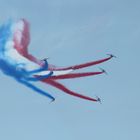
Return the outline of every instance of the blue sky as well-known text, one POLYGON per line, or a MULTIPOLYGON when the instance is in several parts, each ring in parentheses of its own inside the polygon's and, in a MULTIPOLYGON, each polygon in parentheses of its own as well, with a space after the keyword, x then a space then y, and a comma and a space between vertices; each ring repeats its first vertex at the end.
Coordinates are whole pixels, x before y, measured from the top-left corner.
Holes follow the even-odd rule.
POLYGON ((85 101, 65 94, 58 90, 41 83, 36 83, 37 86, 51 93, 56 97, 56 102, 50 104, 48 99, 21 85, 11 78, 0 73, 1 80, 0 81, 1 88, 0 97, 0 139, 5 140, 36 140, 40 139, 55 140, 83 140, 87 139, 106 140, 125 140, 140 139, 140 104, 139 100, 140 96, 140 78, 139 74, 140 68, 139 62, 140 58, 140 44, 139 40, 140 30, 140 7, 139 9, 140 1, 136 0, 82 0, 37 0, 33 2, 32 0, 26 0, 22 1, 18 0, 0 0, 0 24, 1 24, 10 18, 25 18, 31 23, 31 35, 30 52, 39 58, 50 57, 49 62, 61 66, 66 66, 106 57, 106 53, 112 53, 117 56, 117 57, 99 66, 83 69, 83 71, 94 71, 99 69, 99 67, 105 68, 109 75, 101 75, 94 77, 79 79, 60 81, 72 89, 93 97, 96 95, 100 96, 102 100, 102 104, 85 101))

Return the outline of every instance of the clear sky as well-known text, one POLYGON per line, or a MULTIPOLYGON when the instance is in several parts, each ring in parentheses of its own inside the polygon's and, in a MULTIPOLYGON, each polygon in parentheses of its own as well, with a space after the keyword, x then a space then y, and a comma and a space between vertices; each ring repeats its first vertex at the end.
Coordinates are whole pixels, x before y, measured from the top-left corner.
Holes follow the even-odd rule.
POLYGON ((140 77, 139 73, 140 69, 140 38, 139 40, 140 32, 140 0, 34 0, 0 0, 0 24, 1 24, 10 18, 25 18, 31 23, 31 35, 30 52, 39 58, 50 57, 49 62, 61 66, 67 66, 72 64, 76 64, 106 57, 106 53, 111 53, 117 56, 117 57, 99 66, 83 69, 83 71, 95 71, 102 67, 108 72, 108 75, 101 75, 94 77, 61 81, 65 85, 74 90, 93 97, 97 94, 102 100, 102 104, 87 101, 67 95, 64 93, 47 85, 40 83, 36 83, 37 86, 49 92, 56 97, 56 101, 50 104, 50 100, 19 84, 11 78, 0 73, 1 80, 0 81, 0 139, 3 140, 84 140, 125 140, 140 139, 140 101, 140 77))

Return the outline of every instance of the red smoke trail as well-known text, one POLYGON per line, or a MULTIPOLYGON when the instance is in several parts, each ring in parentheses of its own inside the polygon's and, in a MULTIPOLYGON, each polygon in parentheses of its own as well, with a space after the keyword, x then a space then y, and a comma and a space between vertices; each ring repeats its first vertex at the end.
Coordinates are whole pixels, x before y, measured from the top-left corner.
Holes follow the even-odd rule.
POLYGON ((42 80, 42 82, 46 83, 59 89, 60 90, 61 90, 70 95, 78 97, 84 99, 96 102, 99 100, 97 99, 96 99, 86 96, 80 94, 72 91, 67 88, 63 85, 53 80, 44 79, 46 80, 42 80))

